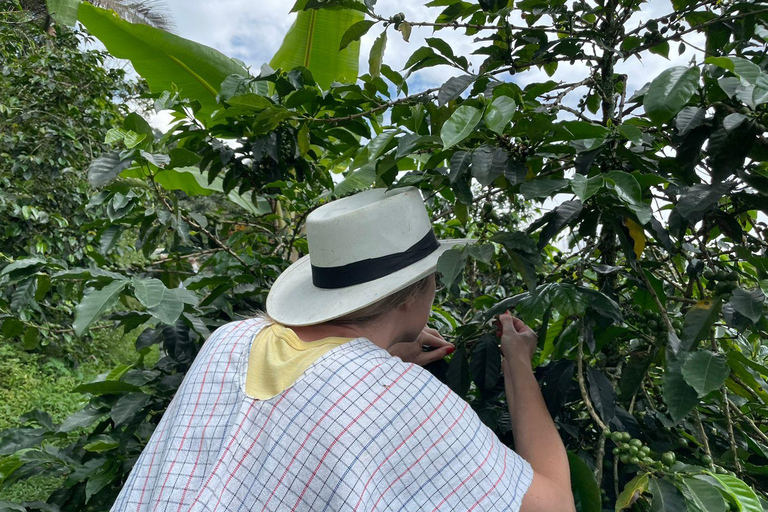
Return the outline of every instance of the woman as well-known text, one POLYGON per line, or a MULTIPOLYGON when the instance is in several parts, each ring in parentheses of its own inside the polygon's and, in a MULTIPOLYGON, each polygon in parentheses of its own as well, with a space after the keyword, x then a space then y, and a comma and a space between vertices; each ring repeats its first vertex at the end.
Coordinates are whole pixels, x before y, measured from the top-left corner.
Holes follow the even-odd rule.
POLYGON ((306 227, 310 254, 290 266, 273 284, 266 303, 268 316, 224 325, 207 341, 129 477, 113 509, 117 511, 346 510, 519 510, 526 512, 574 510, 566 453, 542 398, 530 364, 537 338, 530 328, 507 313, 500 317, 505 386, 518 454, 504 446, 464 401, 419 366, 444 357, 454 349, 434 330, 426 327, 435 293, 435 267, 440 254, 469 240, 437 241, 418 190, 409 188, 388 191, 374 189, 324 205, 308 215, 306 227))

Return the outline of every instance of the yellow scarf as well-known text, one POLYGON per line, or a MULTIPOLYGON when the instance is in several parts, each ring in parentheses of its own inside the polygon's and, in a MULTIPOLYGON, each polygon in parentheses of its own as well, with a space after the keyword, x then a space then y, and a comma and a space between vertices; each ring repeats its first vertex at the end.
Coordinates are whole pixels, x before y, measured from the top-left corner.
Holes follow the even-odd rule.
POLYGON ((264 400, 274 397, 293 385, 308 367, 328 351, 355 338, 330 337, 310 342, 304 342, 289 328, 279 324, 272 324, 262 329, 253 341, 249 357, 245 387, 247 396, 260 400, 264 400))

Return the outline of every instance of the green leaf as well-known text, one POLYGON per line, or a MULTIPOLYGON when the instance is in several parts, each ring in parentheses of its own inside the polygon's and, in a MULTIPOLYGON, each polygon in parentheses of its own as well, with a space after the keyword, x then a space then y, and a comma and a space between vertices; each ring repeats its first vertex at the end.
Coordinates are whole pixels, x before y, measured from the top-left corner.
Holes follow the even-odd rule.
POLYGON ((636 476, 626 484, 624 488, 617 498, 615 506, 615 512, 619 512, 630 507, 630 506, 642 496, 642 494, 648 490, 649 480, 649 473, 643 473, 636 476))
POLYGON ((270 62, 270 66, 274 69, 280 68, 289 70, 302 65, 311 71, 314 79, 321 88, 326 89, 335 81, 346 83, 354 83, 358 75, 360 41, 351 41, 344 50, 339 51, 342 39, 350 28, 364 19, 364 13, 354 10, 314 10, 299 12, 295 22, 289 30, 277 52, 270 62))
POLYGON ((616 395, 613 384, 603 373, 591 367, 587 367, 587 380, 589 384, 589 395, 596 409, 604 423, 608 424, 615 417, 616 403, 616 395))
POLYGON ((453 354, 448 366, 446 377, 448 386, 461 397, 465 397, 471 384, 470 375, 467 359, 466 348, 464 344, 460 344, 455 353, 453 354))
POLYGON ((109 183, 132 164, 134 158, 121 159, 118 151, 111 151, 101 155, 92 162, 88 169, 88 181, 92 187, 97 188, 109 183))
POLYGON ((477 342, 473 349, 469 365, 470 372, 474 381, 480 390, 487 393, 492 391, 495 387, 499 379, 501 370, 501 354, 497 338, 492 334, 484 334, 477 342))
POLYGON ((650 208, 642 199, 642 190, 638 182, 635 177, 628 173, 623 171, 610 171, 606 176, 608 186, 615 191, 620 200, 622 200, 637 217, 640 224, 644 225, 651 221, 652 215, 650 208))
POLYGON ((371 20, 362 20, 349 27, 342 37, 339 48, 339 51, 344 50, 347 46, 353 42, 358 41, 365 35, 376 22, 371 20))
POLYGON ((577 173, 573 177, 571 181, 571 188, 583 203, 584 202, 598 192, 604 186, 604 179, 600 175, 589 178, 577 173))
POLYGON ((477 78, 472 75, 461 75, 459 76, 449 78, 440 88, 438 92, 438 105, 443 106, 459 97, 477 78))
POLYGON ((610 132, 608 128, 599 124, 583 121, 565 121, 552 125, 556 130, 553 140, 562 140, 566 141, 592 139, 605 139, 610 132))
POLYGON ((520 191, 526 199, 533 199, 537 198, 548 197, 554 193, 563 189, 569 184, 568 180, 562 179, 536 179, 523 183, 520 188, 520 191))
POLYGON ((719 316, 722 304, 719 299, 705 299, 693 305, 689 311, 685 314, 684 324, 680 339, 683 350, 691 350, 699 340, 705 339, 708 336, 710 328, 719 316))
POLYGON ((465 267, 468 256, 467 248, 463 247, 455 247, 443 253, 438 260, 436 271, 440 274, 440 278, 443 285, 450 289, 454 287, 460 279, 460 277, 465 267))
POLYGON ((662 387, 664 400, 668 407, 668 411, 673 421, 676 423, 686 416, 699 402, 698 394, 695 389, 688 385, 682 373, 682 367, 686 361, 684 352, 676 356, 668 354, 667 361, 667 365, 662 380, 662 387))
POLYGON ((107 412, 96 409, 89 405, 83 409, 74 413, 66 418, 59 428, 59 432, 69 432, 78 428, 84 428, 92 425, 97 420, 104 416, 107 412))
POLYGON ((483 110, 467 105, 461 105, 456 109, 448 120, 443 124, 440 135, 444 148, 447 149, 459 143, 468 137, 473 131, 482 118, 483 110))
POLYGON ((201 114, 206 115, 218 107, 216 98, 222 83, 227 77, 234 74, 248 76, 247 70, 234 60, 211 48, 146 25, 129 23, 119 18, 114 12, 96 7, 84 1, 79 8, 78 18, 88 31, 100 40, 114 57, 130 60, 137 73, 145 79, 153 93, 178 89, 182 97, 197 100, 202 104, 201 114))
POLYGON ((60 24, 70 27, 74 27, 77 23, 78 9, 81 0, 46 0, 48 13, 60 24))
POLYGON ((95 395, 116 394, 121 394, 134 392, 138 392, 141 390, 136 386, 125 382, 114 380, 103 380, 82 384, 74 388, 74 392, 91 394, 95 395))
POLYGON ((644 97, 643 104, 647 115, 655 124, 662 124, 672 119, 690 100, 697 89, 699 80, 699 67, 688 68, 680 66, 676 66, 662 72, 657 78, 652 81, 650 86, 644 97))
POLYGON ((184 304, 178 294, 176 289, 172 290, 166 288, 161 280, 149 278, 150 279, 134 278, 132 280, 135 296, 147 309, 150 314, 165 324, 173 325, 182 313, 184 308, 184 304))
MULTIPOLYGON (((733 476, 726 474, 718 474, 707 472, 707 475, 714 480, 717 485, 723 490, 728 500, 735 505, 740 512, 763 512, 763 509, 758 498, 752 489, 741 480, 733 476)), ((709 481, 705 478, 697 477, 709 481)))
MULTIPOLYGON (((167 190, 182 190, 189 196, 210 195, 216 192, 223 193, 223 179, 218 176, 210 184, 205 174, 195 167, 179 167, 179 168, 159 170, 155 175, 154 180, 167 190)), ((263 215, 271 212, 271 207, 266 199, 258 198, 255 206, 249 197, 238 194, 235 189, 225 195, 230 201, 253 215, 263 215)))
POLYGON ((32 276, 17 284, 14 288, 11 295, 11 303, 10 305, 11 311, 18 312, 35 302, 35 298, 37 286, 37 280, 35 276, 32 276))
POLYGON ((651 478, 649 484, 649 488, 652 494, 651 508, 652 512, 681 512, 687 509, 684 498, 675 486, 671 482, 657 478, 651 478))
POLYGON ((508 155, 504 149, 487 146, 483 146, 472 153, 472 174, 482 186, 489 186, 498 178, 503 175, 507 165, 508 155))
POLYGON ((132 392, 122 396, 113 407, 111 411, 111 416, 115 423, 116 427, 132 419, 138 413, 149 403, 151 396, 144 393, 136 392, 132 392))
POLYGON ((381 74, 381 68, 386 47, 387 41, 387 32, 385 29, 373 43, 369 56, 369 75, 374 78, 379 78, 381 74))
POLYGON ((602 503, 600 489, 593 473, 589 467, 582 459, 572 452, 568 451, 567 453, 570 470, 572 492, 573 492, 576 509, 580 512, 601 512, 602 508, 602 503))
POLYGON ((695 478, 686 478, 682 481, 684 486, 683 492, 688 501, 689 509, 692 504, 696 508, 690 512, 726 512, 726 503, 717 487, 703 480, 695 478))
POLYGON ((128 285, 131 281, 127 280, 116 280, 105 286, 100 290, 92 291, 84 295, 81 301, 76 307, 76 313, 73 325, 75 332, 78 336, 82 335, 91 324, 107 310, 113 307, 116 303, 121 293, 128 285))
POLYGON ((739 288, 733 290, 729 303, 733 308, 737 312, 751 320, 755 325, 763 315, 763 309, 765 301, 765 296, 759 288, 751 291, 747 291, 739 288))
POLYGON ((484 117, 484 121, 487 127, 492 131, 500 135, 509 124, 516 110, 516 104, 514 100, 507 96, 497 96, 487 109, 484 117))
POLYGON ((636 126, 632 124, 625 124, 619 125, 618 129, 622 136, 635 144, 641 144, 643 141, 643 135, 641 130, 636 126))
POLYGON ((689 221, 694 222, 701 220, 704 214, 713 209, 731 188, 735 186, 735 182, 729 182, 725 181, 710 185, 702 184, 695 185, 687 189, 680 197, 677 205, 675 209, 683 218, 689 221))
POLYGON ((677 115, 675 124, 679 136, 683 136, 685 135, 702 124, 706 118, 706 111, 704 108, 693 106, 687 106, 680 111, 677 115))
POLYGON ((724 356, 705 350, 700 350, 691 354, 687 359, 682 367, 682 374, 686 382, 696 390, 699 397, 703 397, 711 392, 721 388, 730 373, 730 369, 724 356))

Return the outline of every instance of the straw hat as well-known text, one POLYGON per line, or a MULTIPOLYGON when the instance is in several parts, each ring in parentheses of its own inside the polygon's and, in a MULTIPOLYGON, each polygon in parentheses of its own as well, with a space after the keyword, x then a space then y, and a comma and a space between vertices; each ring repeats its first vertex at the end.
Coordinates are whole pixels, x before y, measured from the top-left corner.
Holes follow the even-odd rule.
POLYGON ((443 253, 455 246, 475 242, 467 238, 437 241, 419 191, 414 186, 389 190, 373 189, 325 204, 311 213, 306 219, 306 230, 310 254, 298 260, 280 275, 269 292, 266 304, 267 313, 280 324, 292 326, 312 325, 337 318, 361 309, 420 280, 435 271, 438 259, 443 253))

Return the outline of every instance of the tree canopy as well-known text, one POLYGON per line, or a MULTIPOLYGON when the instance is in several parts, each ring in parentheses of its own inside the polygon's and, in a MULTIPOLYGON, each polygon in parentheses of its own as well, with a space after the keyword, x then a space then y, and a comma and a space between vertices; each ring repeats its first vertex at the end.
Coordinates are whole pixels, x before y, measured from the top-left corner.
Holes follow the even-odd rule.
POLYGON ((149 86, 156 111, 169 111, 174 122, 160 135, 140 116, 132 113, 105 135, 110 149, 91 163, 87 177, 95 190, 89 205, 104 205, 107 215, 88 224, 99 244, 81 265, 44 257, 18 258, 0 271, 6 287, 41 278, 77 290, 77 307, 67 327, 80 337, 96 324, 145 329, 136 342, 139 360, 77 390, 91 396, 88 406, 58 426, 39 410, 26 417, 30 425, 0 435, 0 486, 40 473, 61 476, 64 484, 47 500, 62 510, 99 510, 110 505, 199 348, 214 327, 263 306, 269 286, 284 268, 308 250, 301 229, 309 211, 331 199, 371 187, 420 187, 440 237, 474 237, 480 243, 444 254, 438 266, 445 289, 438 294, 431 321, 458 344, 451 358, 429 369, 466 400, 503 441, 513 446, 500 376, 498 344, 489 321, 509 307, 538 330, 540 343, 534 362, 547 404, 569 451, 578 510, 763 511, 768 490, 768 351, 764 293, 768 292, 766 135, 768 10, 760 3, 674 0, 667 11, 631 26, 644 1, 566 1, 434 0, 435 20, 409 20, 401 13, 379 13, 373 0, 311 0, 298 2, 296 9, 346 17, 339 47, 350 45, 371 31, 378 31, 366 73, 352 80, 343 74, 319 83, 312 72, 324 61, 304 60, 308 68, 279 57, 256 73, 211 49, 146 26, 133 25, 89 4, 80 4, 78 18, 115 56, 130 59, 149 86), (616 70, 622 62, 678 52, 695 54, 689 65, 669 67, 638 90, 628 90, 631 77, 616 70), (387 65, 386 42, 423 28, 434 31, 398 71, 387 65), (117 240, 134 235, 142 261, 126 269, 105 263, 117 240), (459 73, 434 89, 412 90, 408 81, 415 72, 444 65, 459 73), (478 66, 440 36, 450 30, 474 41, 478 66), (574 79, 516 80, 536 68, 553 77, 567 67, 574 79), (152 368, 143 361, 153 345, 161 345, 161 359, 152 368))

